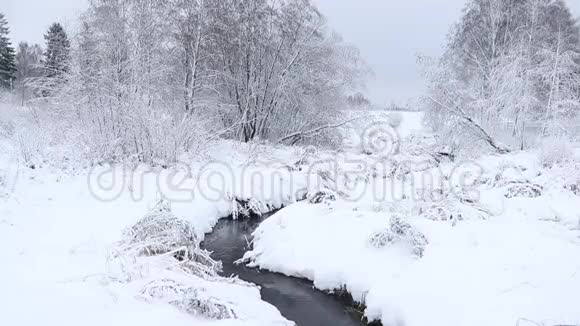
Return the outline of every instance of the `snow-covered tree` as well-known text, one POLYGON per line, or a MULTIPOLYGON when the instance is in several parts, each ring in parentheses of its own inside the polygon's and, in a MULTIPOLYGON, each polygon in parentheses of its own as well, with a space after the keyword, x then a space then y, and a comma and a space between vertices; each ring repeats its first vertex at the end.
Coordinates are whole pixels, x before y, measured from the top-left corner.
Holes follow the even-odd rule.
POLYGON ((580 60, 579 28, 563 1, 541 0, 473 0, 468 3, 460 22, 451 30, 449 43, 441 59, 426 65, 429 90, 429 111, 427 117, 434 126, 452 135, 444 139, 454 139, 453 134, 464 133, 461 141, 472 144, 474 140, 482 140, 498 150, 505 151, 507 147, 524 148, 529 145, 531 138, 548 133, 562 133, 565 128, 561 124, 578 118, 579 99, 576 84, 580 60))
POLYGON ((235 138, 246 141, 256 138, 277 138, 296 133, 292 141, 302 140, 299 131, 311 130, 327 123, 336 117, 337 109, 346 106, 346 90, 355 85, 362 70, 357 50, 343 44, 341 38, 327 30, 326 22, 312 3, 306 0, 296 0, 283 2, 260 0, 243 1, 231 0, 218 2, 213 12, 217 13, 213 27, 216 36, 215 43, 221 45, 215 53, 219 82, 222 103, 227 104, 223 113, 227 123, 238 122, 235 138), (237 12, 232 12, 230 8, 238 8, 237 12))
POLYGON ((44 53, 43 65, 47 84, 43 93, 47 96, 50 92, 50 88, 63 81, 59 81, 69 69, 70 59, 70 41, 64 29, 60 23, 53 23, 49 28, 47 32, 44 36, 46 43, 46 49, 44 53))
POLYGON ((9 38, 9 30, 8 23, 3 13, 0 13, 0 88, 7 89, 11 90, 16 76, 15 53, 14 49, 11 45, 9 38))
POLYGON ((353 93, 366 73, 366 69, 356 49, 343 43, 340 37, 328 30, 325 20, 309 0, 230 0, 218 1, 196 0, 92 0, 88 10, 84 13, 71 55, 69 69, 63 71, 63 81, 48 100, 83 124, 85 133, 98 147, 98 157, 116 160, 124 156, 147 162, 176 160, 181 149, 190 150, 204 141, 204 137, 228 137, 249 142, 258 138, 291 143, 333 139, 330 131, 341 120, 339 109, 347 105, 347 95, 353 93))
POLYGON ((16 56, 16 65, 17 69, 16 78, 17 82, 16 87, 21 98, 22 103, 31 96, 31 78, 41 77, 42 73, 41 65, 42 55, 42 49, 38 44, 30 45, 26 42, 21 42, 18 46, 16 56))

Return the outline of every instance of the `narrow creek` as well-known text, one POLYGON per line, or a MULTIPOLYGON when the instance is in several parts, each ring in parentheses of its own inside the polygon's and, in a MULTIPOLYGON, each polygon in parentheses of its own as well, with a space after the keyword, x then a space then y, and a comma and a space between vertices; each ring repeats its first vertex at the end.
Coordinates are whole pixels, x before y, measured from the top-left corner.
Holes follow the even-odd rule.
POLYGON ((248 249, 248 241, 251 241, 251 234, 264 219, 272 215, 268 214, 263 216, 240 220, 224 219, 220 220, 211 233, 207 234, 202 244, 204 248, 212 252, 212 257, 223 262, 223 276, 237 275, 241 279, 256 284, 260 286, 262 299, 278 308, 285 318, 295 321, 298 326, 360 326, 364 324, 347 301, 314 289, 313 282, 253 268, 249 268, 241 264, 237 265, 233 263, 243 256, 248 249))

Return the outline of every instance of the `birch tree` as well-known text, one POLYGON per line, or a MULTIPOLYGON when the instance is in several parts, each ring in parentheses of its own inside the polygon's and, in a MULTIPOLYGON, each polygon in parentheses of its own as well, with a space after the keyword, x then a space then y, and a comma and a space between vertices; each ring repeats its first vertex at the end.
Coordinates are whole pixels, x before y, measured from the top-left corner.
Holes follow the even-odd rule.
POLYGON ((467 143, 472 143, 473 138, 483 141, 497 150, 504 151, 510 146, 523 149, 533 142, 527 138, 531 134, 537 136, 558 130, 561 134, 563 128, 556 127, 560 122, 577 118, 578 97, 574 93, 574 81, 579 62, 578 27, 563 1, 535 0, 473 0, 467 5, 460 23, 453 28, 445 53, 439 61, 427 64, 426 75, 430 91, 428 116, 433 124, 448 133, 465 129, 455 127, 458 122, 466 123, 468 132, 467 143), (559 112, 556 119, 553 112, 559 112))
POLYGON ((356 49, 344 44, 339 36, 329 31, 324 18, 309 0, 173 0, 165 2, 150 0, 91 0, 89 8, 82 17, 81 29, 77 35, 71 68, 67 75, 67 81, 51 100, 70 103, 70 113, 84 125, 87 134, 99 144, 99 158, 116 159, 127 157, 147 162, 176 160, 180 151, 191 150, 209 134, 245 141, 264 139, 293 143, 331 140, 332 127, 340 122, 340 110, 347 101, 347 96, 364 78, 366 69, 356 49))
POLYGON ((42 76, 42 68, 41 64, 42 56, 42 49, 38 44, 30 45, 25 42, 21 42, 18 46, 15 59, 16 59, 16 70, 17 68, 16 77, 16 88, 17 92, 21 98, 21 104, 24 105, 25 101, 33 97, 34 93, 33 82, 31 79, 37 78, 42 76))

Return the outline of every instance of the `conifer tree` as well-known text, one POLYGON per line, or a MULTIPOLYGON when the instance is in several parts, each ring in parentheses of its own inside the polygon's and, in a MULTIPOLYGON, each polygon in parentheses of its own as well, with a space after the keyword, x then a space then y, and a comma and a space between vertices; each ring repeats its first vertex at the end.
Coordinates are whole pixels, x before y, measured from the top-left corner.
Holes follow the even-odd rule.
POLYGON ((8 24, 5 18, 4 14, 0 13, 0 88, 5 89, 12 89, 13 84, 15 79, 16 70, 15 61, 15 50, 11 45, 10 41, 8 37, 9 31, 8 24))
POLYGON ((55 77, 59 77, 64 73, 68 71, 69 66, 70 46, 70 42, 66 33, 60 23, 53 23, 44 37, 46 41, 46 50, 44 54, 44 66, 46 70, 46 77, 52 78, 55 77))

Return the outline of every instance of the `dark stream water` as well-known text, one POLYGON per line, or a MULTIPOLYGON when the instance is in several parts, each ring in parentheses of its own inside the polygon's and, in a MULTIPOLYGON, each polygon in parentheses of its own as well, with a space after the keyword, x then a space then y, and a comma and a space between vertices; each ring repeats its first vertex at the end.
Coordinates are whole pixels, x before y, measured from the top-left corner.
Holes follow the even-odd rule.
POLYGON ((240 220, 221 219, 211 233, 207 234, 202 245, 206 249, 213 252, 212 257, 223 262, 223 276, 238 275, 240 279, 256 284, 260 286, 262 299, 277 307, 285 318, 296 322, 298 326, 359 326, 363 325, 359 315, 354 311, 348 302, 314 289, 311 281, 285 276, 284 275, 247 267, 242 264, 236 266, 233 262, 241 258, 248 249, 248 241, 251 241, 251 234, 267 216, 240 220))

